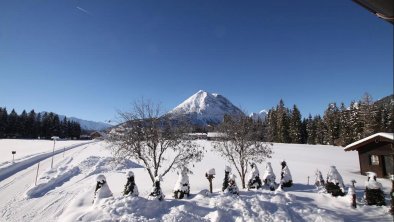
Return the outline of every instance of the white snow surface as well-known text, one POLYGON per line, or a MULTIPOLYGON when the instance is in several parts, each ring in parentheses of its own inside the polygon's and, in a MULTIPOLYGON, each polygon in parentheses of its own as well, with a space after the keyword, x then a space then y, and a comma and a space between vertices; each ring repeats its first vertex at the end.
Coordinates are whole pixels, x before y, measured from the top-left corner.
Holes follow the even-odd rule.
MULTIPOLYGON (((60 154, 56 155, 54 168, 50 169, 50 158, 40 162, 39 179, 38 184, 45 184, 45 189, 26 199, 25 193, 43 185, 33 186, 37 170, 36 165, 25 169, 0 182, 0 221, 156 221, 345 221, 392 221, 388 206, 367 206, 361 200, 365 187, 363 183, 356 184, 357 208, 351 209, 348 197, 333 197, 329 194, 319 193, 312 184, 307 184, 308 176, 313 176, 317 167, 325 174, 331 165, 335 165, 345 179, 347 188, 351 185, 350 180, 366 181, 367 177, 359 173, 358 156, 356 152, 346 152, 340 147, 317 145, 289 144, 274 144, 272 158, 266 161, 272 162, 272 172, 281 173, 281 162, 284 158, 292 168, 293 186, 281 191, 274 192, 267 189, 248 191, 240 187, 240 195, 224 195, 221 191, 225 166, 230 164, 214 151, 210 141, 197 140, 198 143, 206 148, 207 152, 201 163, 195 163, 191 169, 194 173, 189 176, 191 188, 191 197, 180 200, 172 199, 173 186, 178 176, 175 172, 167 173, 160 185, 166 197, 163 201, 146 199, 153 184, 147 172, 133 160, 120 163, 114 161, 105 141, 83 145, 66 152, 64 157, 60 154), (96 184, 95 177, 100 174, 105 175, 109 189, 112 191, 113 197, 99 199, 93 205, 94 191, 96 184), (140 189, 140 197, 123 196, 126 175, 132 168, 136 183, 140 189), (213 193, 206 192, 209 185, 205 175, 207 168, 216 168, 218 173, 213 180, 213 193)), ((387 196, 391 188, 391 181, 377 178, 387 196)), ((256 165, 263 170, 266 163, 256 165)), ((237 184, 242 184, 238 175, 236 179, 237 184)), ((29 140, 23 140, 28 147, 29 140)))
POLYGON ((172 118, 181 117, 186 118, 192 120, 192 122, 200 124, 208 124, 212 122, 217 123, 222 122, 225 114, 234 115, 244 115, 244 113, 237 107, 231 103, 228 99, 223 96, 216 93, 211 93, 201 90, 199 91, 187 99, 172 110, 168 113, 172 118))

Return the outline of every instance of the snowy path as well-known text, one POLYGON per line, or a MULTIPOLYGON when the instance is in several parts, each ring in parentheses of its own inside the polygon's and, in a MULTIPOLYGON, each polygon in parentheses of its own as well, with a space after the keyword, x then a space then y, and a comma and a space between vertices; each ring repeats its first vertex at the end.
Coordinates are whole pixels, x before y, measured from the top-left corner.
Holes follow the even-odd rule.
MULTIPOLYGON (((53 156, 53 152, 47 152, 42 154, 34 156, 33 157, 24 159, 23 161, 17 162, 11 165, 9 165, 5 167, 0 168, 0 181, 1 181, 11 176, 16 173, 33 165, 48 158, 53 156)), ((64 149, 59 149, 54 151, 54 155, 67 151, 74 148, 88 144, 94 142, 84 142, 86 143, 82 143, 62 148, 64 149)))
MULTIPOLYGON (((44 196, 40 198, 26 199, 24 192, 34 183, 37 167, 38 166, 34 165, 25 169, 6 179, 0 182, 0 190, 1 196, 0 209, 0 215, 1 221, 55 221, 57 216, 61 214, 66 203, 70 201, 76 194, 69 190, 64 191, 64 187, 60 187, 49 192, 44 196)), ((69 157, 77 155, 90 146, 86 144, 74 147, 74 149, 66 153, 64 158, 63 158, 63 154, 59 154, 54 157, 56 162, 63 159, 69 157)), ((46 169, 50 168, 51 162, 51 157, 40 162, 40 173, 46 169)))

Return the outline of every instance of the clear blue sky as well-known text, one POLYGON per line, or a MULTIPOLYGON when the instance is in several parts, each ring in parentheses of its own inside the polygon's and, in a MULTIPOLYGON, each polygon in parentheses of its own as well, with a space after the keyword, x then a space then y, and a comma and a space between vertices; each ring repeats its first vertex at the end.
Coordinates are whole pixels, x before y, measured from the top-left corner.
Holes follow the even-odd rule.
POLYGON ((200 89, 222 94, 235 104, 250 112, 274 107, 281 97, 289 108, 296 103, 305 117, 308 113, 321 114, 329 102, 344 102, 348 104, 351 100, 361 98, 364 92, 369 92, 376 100, 393 92, 393 25, 381 20, 351 1, 220 1, 208 0, 150 1, 146 0, 120 1, 97 0, 91 1, 24 1, 2 0, 0 4, 0 107, 15 108, 19 113, 23 110, 49 111, 90 120, 103 121, 115 118, 117 109, 126 110, 134 100, 144 97, 163 104, 165 109, 171 109, 200 89))

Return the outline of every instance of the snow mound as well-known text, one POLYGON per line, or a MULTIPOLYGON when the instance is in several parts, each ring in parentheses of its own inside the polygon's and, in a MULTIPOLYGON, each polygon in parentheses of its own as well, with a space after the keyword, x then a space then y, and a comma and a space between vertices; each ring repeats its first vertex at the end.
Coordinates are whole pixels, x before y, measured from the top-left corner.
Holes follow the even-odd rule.
MULTIPOLYGON (((97 204, 87 207, 76 215, 68 214, 64 215, 61 221, 148 221, 152 222, 159 221, 177 221, 181 222, 198 221, 333 221, 337 220, 341 221, 341 218, 326 210, 320 209, 313 204, 295 203, 293 197, 282 193, 275 195, 271 193, 257 191, 255 192, 242 192, 241 196, 213 194, 209 197, 202 195, 196 195, 194 198, 186 200, 175 200, 153 201, 140 197, 133 197, 127 196, 103 199, 97 204)), ((69 212, 71 211, 74 206, 70 206, 69 212)))
POLYGON ((80 173, 80 169, 76 166, 68 165, 68 163, 72 161, 72 158, 69 158, 61 164, 56 168, 50 169, 43 173, 39 178, 37 185, 31 186, 25 193, 26 198, 36 198, 40 197, 44 195, 51 190, 55 189, 55 188, 60 186, 64 183, 80 173))

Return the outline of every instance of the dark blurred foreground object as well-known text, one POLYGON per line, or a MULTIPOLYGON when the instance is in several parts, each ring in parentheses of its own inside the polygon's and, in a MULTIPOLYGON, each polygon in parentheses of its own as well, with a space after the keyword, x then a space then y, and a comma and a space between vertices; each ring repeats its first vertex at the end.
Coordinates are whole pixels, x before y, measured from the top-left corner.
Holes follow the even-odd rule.
POLYGON ((394 0, 352 0, 356 3, 373 13, 380 18, 392 24, 394 24, 394 0))

